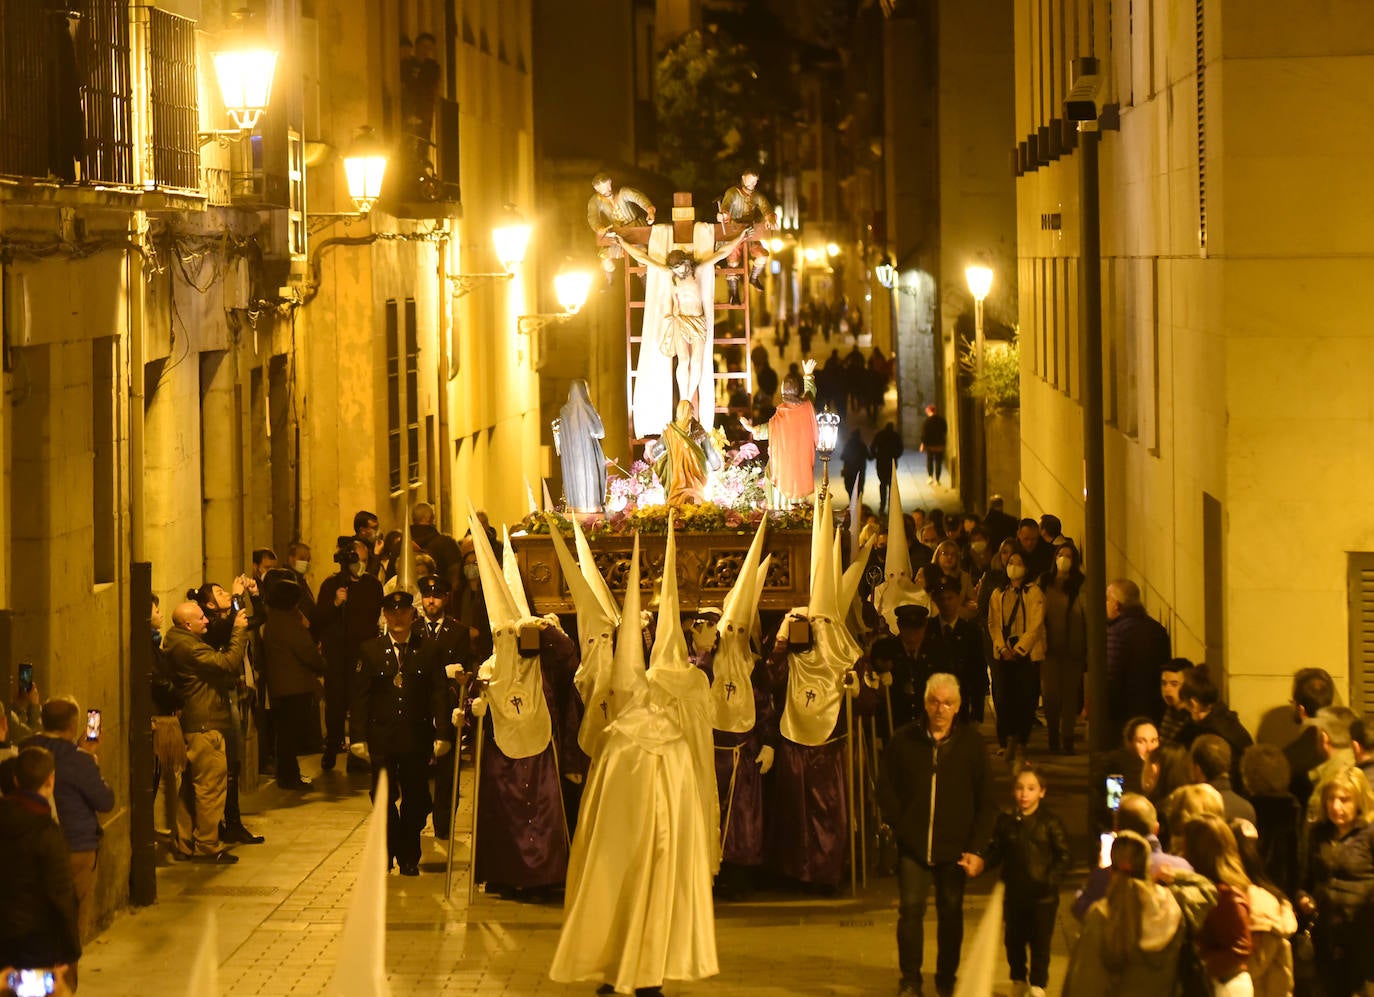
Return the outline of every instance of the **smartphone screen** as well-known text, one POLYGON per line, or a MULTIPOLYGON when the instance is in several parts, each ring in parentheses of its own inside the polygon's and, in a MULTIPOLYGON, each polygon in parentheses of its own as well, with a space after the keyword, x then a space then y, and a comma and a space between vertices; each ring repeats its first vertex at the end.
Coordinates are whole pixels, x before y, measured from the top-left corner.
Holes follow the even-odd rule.
POLYGON ((99 741, 101 734, 101 710, 97 709, 90 709, 87 716, 86 739, 89 741, 99 741))
POLYGON ((24 969, 10 972, 6 981, 8 989, 17 997, 47 997, 55 992, 55 974, 50 970, 24 969))
POLYGON ((1105 832, 1100 835, 1099 856, 1099 868, 1108 868, 1111 864, 1111 851, 1115 836, 1114 832, 1105 832))
POLYGON ((1124 776, 1120 774, 1111 774, 1106 777, 1106 796, 1108 809, 1115 812, 1118 808, 1124 791, 1124 776))
POLYGON ((32 663, 25 662, 19 664, 18 673, 18 687, 20 692, 26 694, 32 690, 33 686, 33 667, 32 663))

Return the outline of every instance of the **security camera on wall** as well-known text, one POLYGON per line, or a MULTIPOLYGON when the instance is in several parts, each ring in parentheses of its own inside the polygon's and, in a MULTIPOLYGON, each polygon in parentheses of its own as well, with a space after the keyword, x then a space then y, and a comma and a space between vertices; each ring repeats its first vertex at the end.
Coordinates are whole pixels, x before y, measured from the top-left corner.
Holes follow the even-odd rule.
POLYGON ((1075 60, 1074 81, 1065 101, 1065 116, 1068 120, 1077 122, 1097 120, 1102 110, 1102 96, 1105 79, 1100 73, 1098 60, 1093 57, 1082 57, 1075 60))

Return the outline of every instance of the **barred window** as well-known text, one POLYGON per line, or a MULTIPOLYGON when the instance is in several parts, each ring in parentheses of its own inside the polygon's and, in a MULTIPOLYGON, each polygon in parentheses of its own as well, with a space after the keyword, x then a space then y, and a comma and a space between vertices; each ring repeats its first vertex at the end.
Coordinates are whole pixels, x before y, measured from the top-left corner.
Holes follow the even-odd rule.
POLYGON ((156 186, 191 190, 199 187, 199 159, 195 30, 195 22, 152 7, 149 11, 149 93, 151 113, 151 183, 156 186))
MULTIPOLYGON (((80 103, 85 132, 80 178, 84 182, 131 186, 135 181, 130 48, 129 0, 81 0, 73 5, 80 17, 78 21, 55 12, 55 19, 67 21, 75 44, 75 71, 80 83, 80 103)), ((62 59, 65 49, 60 37, 54 43, 58 59, 62 59)), ((58 95, 62 96, 66 85, 59 70, 58 95)))

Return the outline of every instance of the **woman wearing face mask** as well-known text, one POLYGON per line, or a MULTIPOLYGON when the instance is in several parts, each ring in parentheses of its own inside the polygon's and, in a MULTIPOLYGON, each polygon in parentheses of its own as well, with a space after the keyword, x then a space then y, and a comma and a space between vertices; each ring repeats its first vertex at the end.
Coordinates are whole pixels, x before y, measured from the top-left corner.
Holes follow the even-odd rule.
POLYGON ((993 596, 1007 583, 1005 564, 1016 548, 1015 540, 1009 538, 1001 543, 992 555, 976 587, 976 596, 978 608, 975 620, 980 629, 984 656, 992 682, 992 695, 995 713, 998 718, 997 731, 999 746, 999 755, 1004 753, 1007 746, 1005 726, 1001 719, 1003 712, 1002 696, 1004 689, 988 623, 993 596))
POLYGON ((971 577, 976 585, 988 569, 996 552, 991 546, 988 534, 982 527, 978 526, 969 531, 968 552, 966 562, 971 577))
POLYGON ((1024 756, 1039 695, 1038 672, 1045 653, 1044 594, 1029 578, 1022 552, 1014 551, 1006 562, 1007 583, 993 594, 990 603, 988 630, 993 642, 995 675, 1000 672, 1004 689, 1002 705, 998 712, 999 742, 1004 731, 1012 750, 1012 757, 1019 762, 1024 756))
POLYGON ((931 564, 927 565, 921 572, 925 588, 929 591, 940 575, 955 581, 959 585, 961 607, 959 611, 960 618, 968 620, 976 619, 978 606, 974 585, 969 573, 961 567, 962 552, 957 541, 948 539, 938 544, 935 549, 931 564))
POLYGON ((1081 695, 1082 679, 1086 669, 1086 618, 1080 593, 1085 579, 1080 567, 1078 551, 1071 543, 1064 543, 1056 549, 1054 569, 1041 577, 1040 586, 1044 594, 1045 658, 1041 677, 1049 745, 1052 753, 1074 754, 1074 724, 1082 706, 1081 695))

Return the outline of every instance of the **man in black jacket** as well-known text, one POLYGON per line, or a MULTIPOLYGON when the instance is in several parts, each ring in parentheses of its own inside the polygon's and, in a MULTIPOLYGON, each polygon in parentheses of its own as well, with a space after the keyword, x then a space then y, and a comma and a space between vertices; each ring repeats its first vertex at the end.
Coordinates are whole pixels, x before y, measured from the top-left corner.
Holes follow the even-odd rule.
POLYGON ((387 633, 362 644, 356 666, 350 722, 352 754, 371 762, 373 792, 382 769, 388 771, 388 851, 404 876, 417 876, 421 851, 420 835, 430 811, 429 764, 431 757, 446 755, 453 747, 444 670, 437 661, 437 645, 425 639, 421 627, 416 626, 412 594, 398 590, 382 600, 387 633))
POLYGON ((936 896, 938 950, 935 983, 939 997, 953 994, 963 938, 963 900, 966 878, 981 873, 997 815, 986 749, 977 728, 956 722, 961 700, 957 678, 944 672, 931 675, 925 686, 925 720, 898 729, 883 756, 877 799, 885 823, 894 830, 899 845, 899 915, 897 931, 902 994, 920 994, 923 956, 923 920, 932 884, 936 896))
POLYGON ((324 772, 334 768, 337 753, 342 750, 349 707, 351 678, 363 643, 376 637, 383 594, 382 583, 366 569, 370 548, 366 542, 339 537, 339 547, 334 558, 339 567, 338 572, 326 578, 320 587, 311 629, 322 645, 326 666, 324 685, 325 701, 326 741, 320 764, 324 772))
POLYGON ((929 593, 940 614, 928 624, 922 659, 927 675, 942 672, 955 675, 959 681, 962 700, 958 720, 983 722, 988 685, 988 670, 983 658, 981 636, 978 626, 972 621, 961 618, 962 597, 958 581, 943 577, 934 583, 929 593))
POLYGON ((1129 579, 1117 579, 1107 586, 1107 605, 1106 692, 1109 730, 1120 731, 1133 716, 1145 716, 1158 725, 1165 706, 1160 691, 1160 676, 1163 668, 1171 659, 1169 634, 1162 625, 1148 615, 1142 604, 1139 586, 1129 579))
POLYGON ((1299 735, 1283 749, 1290 766, 1290 791, 1299 801, 1308 801, 1313 788, 1309 772, 1325 761, 1319 731, 1314 722, 1319 710, 1332 706, 1334 702, 1334 684, 1329 672, 1320 668, 1303 668, 1294 673, 1290 703, 1294 709, 1294 722, 1303 725, 1299 735))
POLYGON ((23 748, 16 760, 17 790, 0 801, 0 880, 0 965, 17 969, 73 966, 81 955, 75 887, 66 842, 53 814, 55 763, 52 754, 42 747, 23 748))
MULTIPOLYGON (((449 613, 450 584, 442 576, 428 576, 419 581, 422 615, 418 626, 427 640, 434 644, 439 666, 444 671, 447 707, 451 710, 462 705, 464 688, 476 669, 474 646, 477 631, 449 613)), ((453 769, 457 752, 449 752, 438 757, 434 770, 433 819, 435 838, 447 841, 457 800, 453 798, 453 769)))

